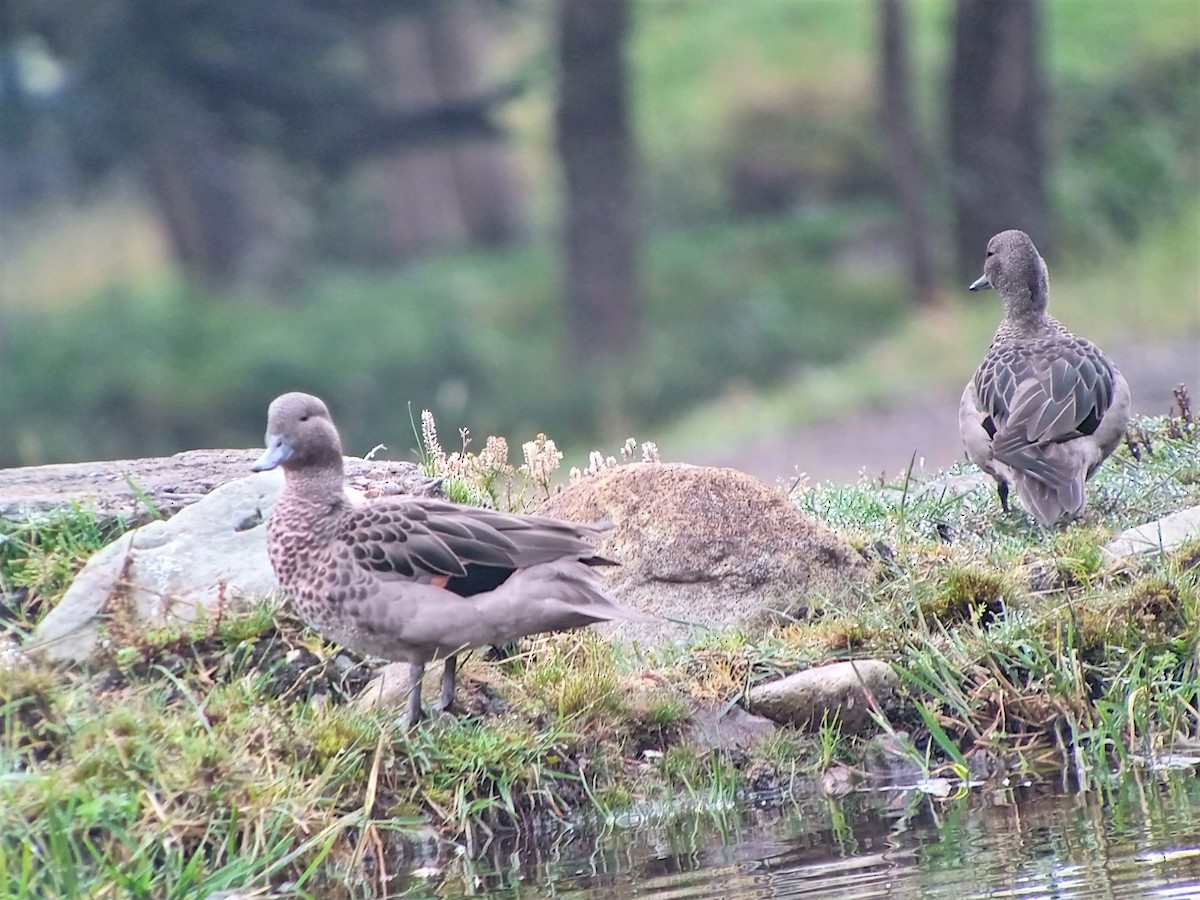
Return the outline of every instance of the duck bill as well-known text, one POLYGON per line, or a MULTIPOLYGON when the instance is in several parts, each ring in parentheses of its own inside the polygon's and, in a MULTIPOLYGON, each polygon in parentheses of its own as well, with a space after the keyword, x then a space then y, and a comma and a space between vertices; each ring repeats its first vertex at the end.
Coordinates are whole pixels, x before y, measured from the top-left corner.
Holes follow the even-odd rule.
POLYGON ((261 457, 252 465, 251 470, 257 472, 273 469, 289 460, 293 455, 293 447, 286 439, 280 436, 274 436, 268 435, 267 448, 261 457))
POLYGON ((969 291, 977 291, 993 288, 986 275, 985 274, 969 285, 969 291))

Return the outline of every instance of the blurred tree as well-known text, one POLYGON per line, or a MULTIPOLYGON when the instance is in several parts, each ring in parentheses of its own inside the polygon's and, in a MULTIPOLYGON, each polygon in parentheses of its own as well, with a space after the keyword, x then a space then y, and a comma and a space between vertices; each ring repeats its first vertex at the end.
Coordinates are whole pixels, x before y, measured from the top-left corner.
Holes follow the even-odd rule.
POLYGON ((637 209, 634 200, 634 149, 629 118, 623 48, 629 20, 627 0, 560 0, 558 10, 559 97, 556 113, 557 142, 566 182, 566 240, 565 285, 573 347, 585 359, 617 356, 633 348, 638 338, 642 302, 637 265, 637 209))
POLYGON ((1029 232, 1043 252, 1051 249, 1046 181, 1047 158, 1044 134, 1047 108, 1042 68, 1038 0, 957 0, 950 92, 950 131, 951 183, 956 221, 956 263, 961 276, 977 275, 986 241, 997 231, 1014 228, 1029 232))
MULTIPOLYGON (((521 193, 504 143, 491 137, 457 140, 451 147, 406 147, 374 164, 383 183, 382 201, 386 211, 386 238, 393 257, 406 258, 434 246, 473 243, 491 245, 509 243, 523 231, 521 193)), ((487 48, 486 23, 480 4, 449 0, 418 14, 395 19, 381 30, 369 30, 363 39, 370 65, 382 90, 381 98, 397 110, 414 110, 470 100, 484 92, 482 61, 487 48)))
POLYGON ((911 101, 911 85, 907 39, 908 31, 905 0, 881 0, 879 9, 881 46, 880 91, 883 124, 888 140, 892 181, 901 206, 903 219, 902 240, 915 298, 923 306, 936 301, 936 282, 931 257, 931 226, 924 198, 927 186, 923 171, 911 101))
MULTIPOLYGON (((259 0, 253 4, 235 0, 114 0, 107 2, 64 0, 10 0, 4 9, 6 27, 0 35, 0 55, 38 57, 63 73, 59 85, 38 97, 39 128, 21 127, 40 142, 68 146, 82 174, 93 179, 121 166, 141 172, 158 205, 177 256, 192 274, 217 285, 234 277, 255 236, 252 182, 247 169, 252 148, 320 173, 338 172, 367 158, 391 153, 400 146, 496 133, 489 117, 502 92, 458 94, 453 99, 397 108, 383 98, 359 42, 362 34, 383 28, 397 16, 427 8, 433 0, 259 0)), ((19 102, 9 94, 33 91, 18 79, 0 101, 15 107, 19 102)))

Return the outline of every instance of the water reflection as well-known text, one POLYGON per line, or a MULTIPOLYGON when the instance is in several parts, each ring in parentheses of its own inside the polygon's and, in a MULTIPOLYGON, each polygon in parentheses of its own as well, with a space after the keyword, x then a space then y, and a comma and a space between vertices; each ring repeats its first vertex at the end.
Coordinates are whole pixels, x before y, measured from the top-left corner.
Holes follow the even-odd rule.
POLYGON ((456 859, 428 878, 401 878, 393 887, 404 896, 457 897, 465 896, 607 898, 816 898, 919 897, 1107 898, 1200 896, 1200 782, 1190 772, 1134 777, 1107 791, 1062 791, 1043 786, 970 792, 959 798, 939 799, 913 794, 857 794, 834 800, 783 801, 679 817, 663 826, 614 831, 592 840, 574 834, 553 843, 498 850, 485 860, 456 859))

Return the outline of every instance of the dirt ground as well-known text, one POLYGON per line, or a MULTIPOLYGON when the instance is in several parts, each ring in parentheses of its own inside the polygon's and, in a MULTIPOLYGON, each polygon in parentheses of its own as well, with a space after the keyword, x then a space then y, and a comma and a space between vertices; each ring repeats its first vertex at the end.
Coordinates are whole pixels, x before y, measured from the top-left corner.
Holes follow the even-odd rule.
MULTIPOLYGON (((926 470, 947 467, 963 456, 956 414, 962 389, 961 384, 909 398, 888 407, 761 436, 690 458, 689 462, 738 467, 771 483, 781 479, 791 481, 802 471, 815 481, 852 482, 862 473, 892 477, 906 469, 915 451, 918 462, 923 459, 926 470)), ((1131 385, 1135 413, 1156 415, 1168 412, 1173 404, 1172 388, 1185 382, 1194 400, 1194 411, 1200 412, 1200 334, 1169 342, 1131 343, 1110 348, 1110 353, 1131 385)))

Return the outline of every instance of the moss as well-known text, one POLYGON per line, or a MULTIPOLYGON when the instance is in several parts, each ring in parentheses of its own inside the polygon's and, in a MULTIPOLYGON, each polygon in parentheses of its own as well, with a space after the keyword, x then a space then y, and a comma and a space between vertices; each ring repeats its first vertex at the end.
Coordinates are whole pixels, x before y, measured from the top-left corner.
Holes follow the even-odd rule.
POLYGON ((1171 571, 1177 575, 1196 573, 1200 568, 1200 538, 1188 541, 1170 553, 1168 558, 1171 571))
POLYGON ((939 583, 933 596, 919 604, 920 613, 926 620, 951 625, 963 622, 974 622, 986 625, 1004 614, 1005 608, 1012 595, 1012 587, 1002 575, 975 567, 952 565, 945 568, 940 574, 939 583))
POLYGON ((1118 632, 1115 626, 1113 614, 1109 605, 1101 606, 1094 603, 1072 605, 1069 612, 1071 625, 1073 633, 1071 639, 1065 642, 1068 647, 1073 646, 1086 659, 1096 659, 1103 655, 1115 642, 1118 632))
POLYGON ((53 673, 44 669, 21 666, 6 672, 0 683, 0 750, 13 756, 22 768, 31 764, 59 760, 67 737, 67 729, 54 699, 60 689, 59 678, 53 673))

